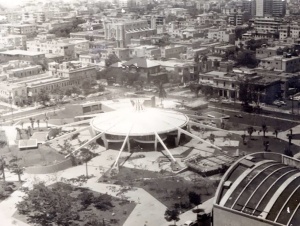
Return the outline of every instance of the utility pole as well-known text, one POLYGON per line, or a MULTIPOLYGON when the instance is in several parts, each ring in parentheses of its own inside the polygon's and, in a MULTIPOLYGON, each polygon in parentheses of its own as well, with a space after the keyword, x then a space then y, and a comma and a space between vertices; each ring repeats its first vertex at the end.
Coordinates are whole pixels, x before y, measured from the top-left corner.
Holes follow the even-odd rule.
POLYGON ((10 92, 9 101, 9 102, 11 106, 11 122, 13 125, 13 113, 12 100, 12 95, 10 92))

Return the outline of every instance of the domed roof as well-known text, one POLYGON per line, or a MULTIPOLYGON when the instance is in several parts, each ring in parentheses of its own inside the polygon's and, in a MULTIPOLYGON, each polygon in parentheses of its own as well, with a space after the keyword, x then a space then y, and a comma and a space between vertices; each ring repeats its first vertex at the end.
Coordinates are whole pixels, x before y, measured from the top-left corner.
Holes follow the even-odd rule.
MULTIPOLYGON (((243 215, 259 221, 273 222, 277 225, 300 225, 300 207, 300 161, 277 153, 254 153, 240 159, 230 167, 223 177, 216 192, 216 198, 215 205, 220 206, 228 211, 240 212, 243 215)), ((219 218, 224 224, 223 219, 219 218)))
POLYGON ((119 110, 103 113, 91 120, 91 125, 96 131, 103 132, 107 134, 117 135, 121 136, 125 136, 129 133, 130 136, 138 136, 155 135, 155 132, 161 134, 176 131, 178 127, 182 128, 184 126, 188 123, 189 119, 185 114, 173 111, 153 108, 147 108, 143 107, 141 103, 137 102, 134 107, 119 110))

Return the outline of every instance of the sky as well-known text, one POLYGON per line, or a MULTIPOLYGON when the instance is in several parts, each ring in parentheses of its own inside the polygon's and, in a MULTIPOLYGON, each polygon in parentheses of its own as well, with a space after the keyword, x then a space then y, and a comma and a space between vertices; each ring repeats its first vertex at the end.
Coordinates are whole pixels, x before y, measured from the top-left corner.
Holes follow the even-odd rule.
POLYGON ((24 1, 22 0, 0 0, 0 5, 2 5, 6 7, 13 7, 17 5, 22 2, 24 1))

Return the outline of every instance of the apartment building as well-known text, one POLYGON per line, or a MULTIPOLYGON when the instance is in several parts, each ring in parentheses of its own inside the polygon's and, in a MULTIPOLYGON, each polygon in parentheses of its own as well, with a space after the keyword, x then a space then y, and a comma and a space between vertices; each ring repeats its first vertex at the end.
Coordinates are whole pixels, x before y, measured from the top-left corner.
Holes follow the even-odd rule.
POLYGON ((295 39, 299 39, 300 37, 300 27, 299 23, 295 22, 291 22, 293 23, 285 24, 281 24, 279 28, 279 39, 282 40, 289 38, 295 39))
POLYGON ((167 46, 161 49, 161 57, 168 59, 169 58, 180 58, 181 55, 186 53, 187 49, 187 47, 183 45, 170 45, 172 46, 167 46))
POLYGON ((272 69, 278 71, 286 72, 288 73, 292 73, 300 71, 300 57, 296 57, 288 55, 289 54, 285 54, 282 56, 274 56, 261 59, 260 66, 263 68, 268 69, 272 69))
POLYGON ((274 17, 284 17, 286 13, 286 7, 287 1, 285 0, 256 0, 256 16, 259 17, 271 16, 274 17))
POLYGON ((23 35, 30 36, 34 35, 37 31, 37 26, 34 24, 0 24, 0 29, 6 33, 11 34, 23 35))
POLYGON ((0 46, 6 47, 11 46, 12 46, 17 49, 18 49, 26 50, 26 43, 27 37, 24 35, 11 35, 3 34, 1 35, 0 36, 0 46))
POLYGON ((6 102, 6 103, 10 103, 16 105, 22 104, 26 102, 27 98, 27 89, 25 85, 26 84, 15 84, 7 82, 1 82, 0 85, 0 100, 6 102))
POLYGON ((279 37, 279 30, 280 26, 282 23, 282 19, 280 18, 269 17, 265 17, 263 18, 256 18, 254 21, 254 29, 253 33, 255 34, 255 37, 266 38, 276 38, 278 35, 279 37))
POLYGON ((30 62, 26 61, 15 60, 11 61, 7 62, 9 63, 1 64, 0 67, 0 73, 6 75, 8 79, 13 78, 21 78, 35 75, 39 74, 43 72, 42 67, 41 65, 34 65, 30 62))
POLYGON ((208 39, 211 39, 216 40, 220 42, 224 42, 234 44, 235 39, 235 35, 231 30, 223 29, 209 29, 208 34, 208 39))
POLYGON ((22 21, 32 21, 38 23, 44 23, 46 20, 46 16, 44 12, 24 12, 22 15, 22 21))
POLYGON ((28 51, 24 50, 7 50, 9 51, 0 52, 0 61, 3 62, 7 62, 13 60, 17 60, 28 61, 32 62, 36 64, 40 63, 44 63, 46 59, 44 53, 28 51))
POLYGON ((61 64, 53 62, 49 64, 49 75, 52 77, 37 81, 22 81, 26 82, 29 96, 31 97, 33 101, 37 98, 38 94, 42 91, 50 92, 58 87, 65 91, 72 87, 81 87, 82 84, 87 81, 91 82, 95 81, 96 77, 96 66, 88 64, 84 64, 78 61, 71 61, 67 62, 64 62, 61 64))
POLYGON ((187 14, 188 10, 183 8, 166 8, 164 11, 165 14, 167 15, 171 14, 177 16, 182 16, 186 14, 187 14))
POLYGON ((264 47, 256 49, 256 57, 257 59, 261 59, 269 57, 276 56, 277 54, 278 49, 281 48, 285 48, 282 46, 276 46, 274 47, 264 47))
POLYGON ((199 84, 206 85, 213 88, 213 93, 214 93, 218 96, 229 98, 238 99, 239 97, 239 90, 236 75, 232 73, 223 72, 219 71, 209 71, 211 72, 204 73, 200 73, 199 76, 199 84))
POLYGON ((44 39, 46 40, 39 40, 27 41, 27 50, 30 51, 46 53, 60 55, 60 56, 64 56, 64 60, 69 61, 74 59, 75 57, 75 45, 65 41, 61 40, 50 40, 44 39))

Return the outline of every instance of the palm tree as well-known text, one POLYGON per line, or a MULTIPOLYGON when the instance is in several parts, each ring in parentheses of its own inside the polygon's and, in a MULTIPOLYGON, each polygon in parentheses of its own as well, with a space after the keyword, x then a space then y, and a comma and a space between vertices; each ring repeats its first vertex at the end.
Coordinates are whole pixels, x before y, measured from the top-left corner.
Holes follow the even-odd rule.
POLYGON ((86 168, 86 176, 88 179, 88 167, 87 163, 91 158, 91 154, 90 150, 86 148, 82 148, 80 151, 80 155, 81 159, 85 162, 86 168))
POLYGON ((31 125, 32 129, 34 129, 34 125, 35 119, 31 117, 29 118, 31 125))
POLYGON ((161 105, 164 104, 162 103, 164 98, 166 98, 167 95, 165 90, 163 86, 163 83, 161 82, 158 87, 158 94, 160 99, 161 97, 161 105))
POLYGON ((263 136, 265 137, 265 134, 267 130, 267 126, 264 122, 262 125, 263 136))
POLYGON ((40 120, 39 119, 37 120, 38 130, 40 130, 40 120))
POLYGON ((49 119, 46 115, 44 120, 46 124, 47 129, 48 127, 48 121, 49 119))
POLYGON ((249 135, 251 141, 252 135, 253 131, 254 133, 254 128, 251 126, 247 128, 247 131, 249 135))
POLYGON ((29 125, 27 130, 28 132, 28 136, 30 139, 31 133, 31 127, 29 125))
POLYGON ((23 174, 24 170, 23 168, 19 166, 19 160, 21 160, 21 158, 16 157, 18 156, 13 156, 13 158, 9 161, 10 165, 9 163, 9 168, 10 168, 12 172, 18 175, 19 182, 23 182, 21 180, 21 175, 23 174))

